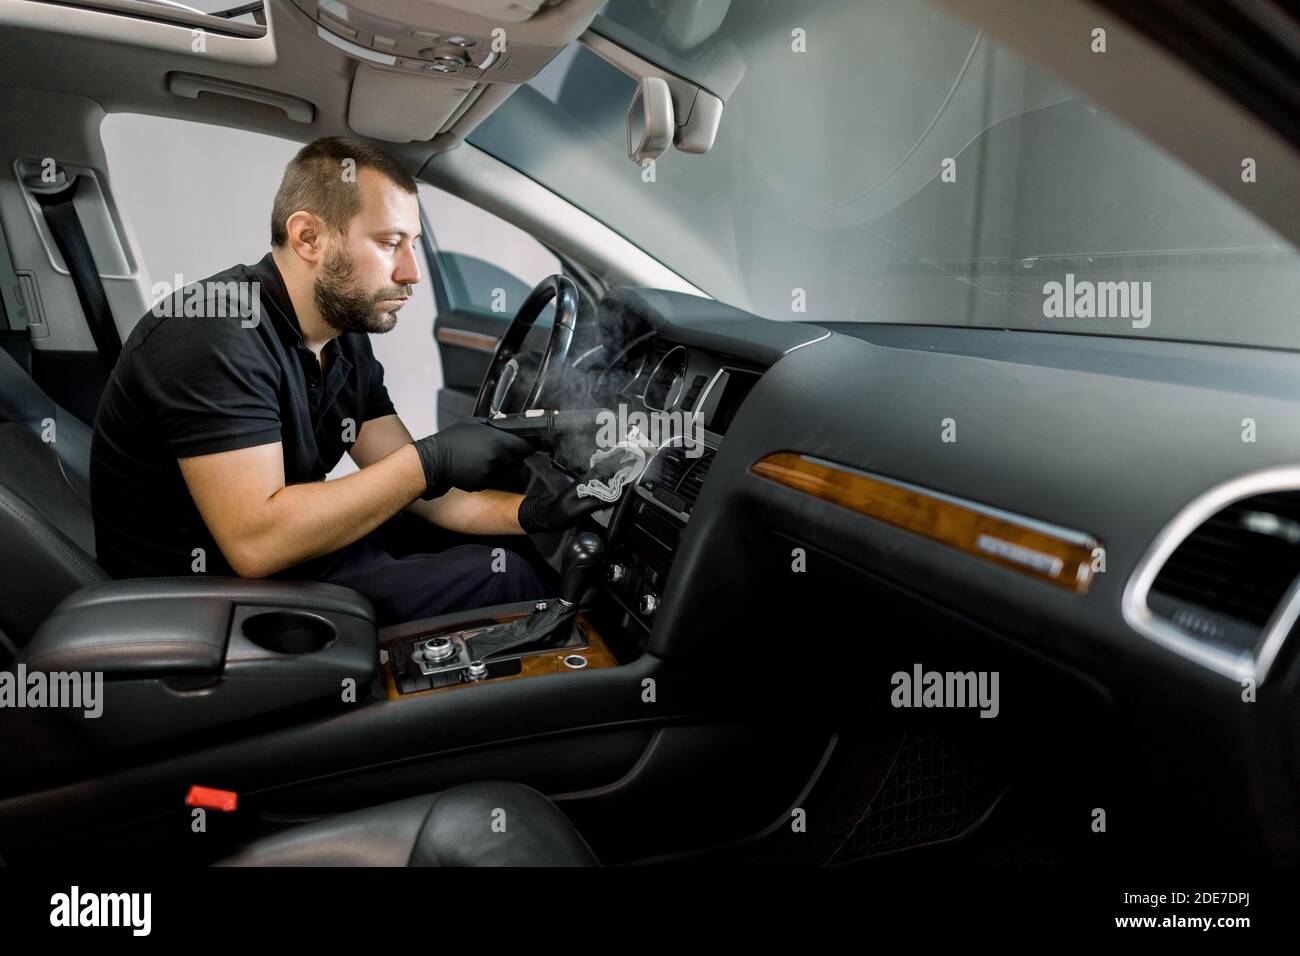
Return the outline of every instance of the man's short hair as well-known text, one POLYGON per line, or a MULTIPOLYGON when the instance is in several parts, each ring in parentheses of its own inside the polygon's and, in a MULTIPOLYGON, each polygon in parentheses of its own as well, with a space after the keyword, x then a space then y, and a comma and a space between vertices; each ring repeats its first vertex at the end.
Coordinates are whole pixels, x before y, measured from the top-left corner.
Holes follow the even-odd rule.
POLYGON ((288 241, 286 221, 295 211, 303 210, 313 213, 335 232, 345 232, 351 220, 360 210, 356 173, 362 168, 370 168, 382 174, 409 194, 416 194, 417 186, 415 179, 400 161, 385 150, 357 138, 336 136, 318 139, 304 146, 288 164, 274 200, 271 221, 271 240, 273 246, 282 248, 288 241))

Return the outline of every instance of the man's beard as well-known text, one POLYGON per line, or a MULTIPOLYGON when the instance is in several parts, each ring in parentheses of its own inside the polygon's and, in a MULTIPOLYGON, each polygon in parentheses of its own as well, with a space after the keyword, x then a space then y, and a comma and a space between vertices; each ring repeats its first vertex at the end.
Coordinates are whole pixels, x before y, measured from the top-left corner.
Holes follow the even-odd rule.
POLYGON ((397 319, 396 310, 383 310, 379 304, 385 300, 411 295, 411 286, 398 286, 385 288, 375 295, 368 295, 356 286, 353 274, 353 263, 345 250, 336 248, 327 258, 314 285, 313 294, 314 302, 322 318, 332 327, 342 333, 360 332, 371 333, 386 333, 395 326, 397 319))

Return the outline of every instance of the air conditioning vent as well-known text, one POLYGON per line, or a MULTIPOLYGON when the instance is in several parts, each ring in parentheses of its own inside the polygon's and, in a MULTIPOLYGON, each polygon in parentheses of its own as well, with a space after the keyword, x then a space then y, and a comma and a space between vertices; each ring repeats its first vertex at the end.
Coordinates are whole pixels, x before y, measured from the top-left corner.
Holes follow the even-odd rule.
POLYGON ((713 450, 705 448, 703 456, 693 459, 683 459, 682 462, 685 466, 685 471, 676 489, 679 494, 689 502, 693 504, 697 499, 702 488, 704 480, 711 466, 714 454, 713 450))
POLYGON ((677 510, 690 511, 700 492, 714 456, 714 449, 705 447, 702 454, 697 457, 686 457, 684 448, 673 446, 664 449, 656 458, 654 470, 642 484, 656 493, 667 492, 680 498, 685 507, 677 506, 677 510))
POLYGON ((1173 623, 1191 637, 1241 650, 1251 650, 1300 573, 1300 492, 1278 492, 1249 497, 1223 507, 1189 534, 1170 555, 1156 575, 1146 602, 1152 613, 1173 623))

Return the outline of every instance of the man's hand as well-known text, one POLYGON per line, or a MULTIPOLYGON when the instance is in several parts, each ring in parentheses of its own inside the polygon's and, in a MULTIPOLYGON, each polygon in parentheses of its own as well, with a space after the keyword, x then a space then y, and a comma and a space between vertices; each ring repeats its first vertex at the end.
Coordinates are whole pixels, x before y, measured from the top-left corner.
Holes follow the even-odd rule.
MULTIPOLYGON (((453 487, 442 496, 431 500, 414 499, 405 510, 435 525, 458 533, 483 535, 522 534, 516 516, 522 496, 514 493, 490 489, 474 492, 463 491, 453 487)), ((365 469, 401 448, 406 448, 419 461, 411 434, 397 414, 365 421, 350 452, 358 467, 365 469)))
POLYGON ((470 492, 480 491, 504 474, 517 467, 535 448, 524 439, 478 421, 469 420, 458 422, 432 435, 414 442, 426 475, 426 491, 420 497, 426 500, 442 497, 453 487, 470 492))
POLYGON ((526 533, 550 532, 563 530, 574 526, 581 518, 611 504, 597 497, 580 497, 577 493, 577 486, 581 481, 575 481, 557 494, 536 494, 526 496, 519 505, 518 520, 521 527, 526 533))

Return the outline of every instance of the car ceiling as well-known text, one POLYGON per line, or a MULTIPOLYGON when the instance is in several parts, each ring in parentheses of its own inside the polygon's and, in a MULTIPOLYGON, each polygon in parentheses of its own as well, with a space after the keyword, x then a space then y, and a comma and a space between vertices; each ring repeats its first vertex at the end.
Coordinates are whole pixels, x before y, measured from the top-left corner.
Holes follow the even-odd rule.
MULTIPOLYGON (((350 106, 358 73, 381 73, 319 38, 316 22, 289 0, 266 0, 267 38, 249 39, 207 34, 205 52, 193 52, 191 28, 84 8, 23 0, 0 8, 0 62, 5 64, 0 83, 13 87, 73 94, 94 100, 107 112, 133 112, 214 124, 303 141, 327 135, 357 134, 356 124, 365 136, 385 129, 400 137, 408 124, 418 142, 383 142, 413 170, 419 170, 431 156, 455 145, 518 86, 513 83, 491 83, 451 129, 430 141, 415 119, 406 120, 413 103, 437 97, 450 86, 468 87, 470 80, 383 72, 393 84, 391 98, 380 88, 366 97, 361 118, 350 123, 350 106), (195 99, 178 96, 168 88, 171 73, 193 74, 236 83, 306 101, 314 107, 311 123, 294 121, 281 109, 237 98, 202 93, 195 99)), ((560 0, 541 8, 529 21, 509 24, 511 41, 559 50, 585 32, 601 0, 560 0)), ((448 31, 490 35, 494 22, 436 2, 373 1, 367 5, 382 9, 387 18, 448 31)))

